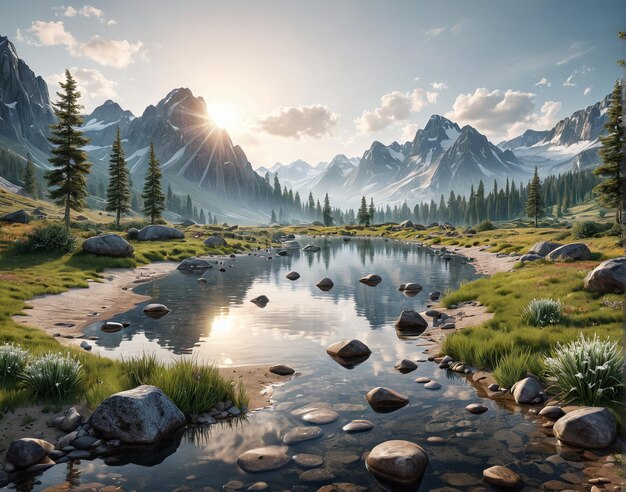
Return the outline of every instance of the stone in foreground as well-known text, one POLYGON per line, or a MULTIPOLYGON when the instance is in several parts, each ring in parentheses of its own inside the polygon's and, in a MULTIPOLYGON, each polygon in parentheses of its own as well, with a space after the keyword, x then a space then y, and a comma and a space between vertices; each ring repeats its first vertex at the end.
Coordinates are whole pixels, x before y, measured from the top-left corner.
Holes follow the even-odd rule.
POLYGON ((123 257, 130 257, 133 255, 134 251, 133 247, 123 238, 116 234, 106 234, 104 235, 96 236, 86 239, 81 246, 84 252, 100 256, 123 257))
POLYGON ((602 294, 611 293, 618 293, 622 294, 625 292, 626 280, 626 257, 621 257, 608 260, 600 264, 585 277, 584 286, 586 290, 602 294))
POLYGON ((584 407, 572 411, 557 420, 553 428, 554 434, 559 440, 569 445, 587 448, 599 449, 609 447, 615 440, 617 435, 616 422, 614 416, 607 408, 599 407, 584 407))
POLYGON ((572 243, 561 246, 555 249, 546 256, 546 258, 552 261, 564 262, 569 261, 586 260, 591 260, 591 252, 585 243, 572 243))
POLYGON ((545 407, 539 411, 538 415, 550 420, 557 420, 564 416, 565 414, 564 410, 560 406, 550 405, 545 407))
POLYGON ((483 477, 484 481, 499 487, 510 488, 516 487, 520 484, 521 480, 519 475, 506 467, 497 465, 484 470, 483 473, 483 477))
POLYGON ((338 363, 343 366, 350 369, 363 362, 368 359, 371 353, 370 349, 362 342, 356 339, 350 340, 343 340, 330 345, 326 348, 326 352, 338 363))
POLYGON ((237 463, 240 468, 246 472, 251 473, 257 473, 271 471, 279 469, 285 466, 291 462, 291 458, 285 454, 282 448, 276 447, 264 447, 251 450, 244 453, 237 458, 237 463))
POLYGON ((408 397, 389 388, 383 387, 376 387, 367 393, 366 398, 372 409, 379 413, 387 413, 392 412, 407 405, 409 401, 408 397))
POLYGON ((160 225, 149 225, 138 231, 137 240, 142 241, 156 241, 176 239, 184 239, 184 233, 176 228, 160 225))
POLYGON ((54 450, 54 445, 44 440, 29 438, 23 438, 12 442, 9 447, 6 456, 7 461, 19 468, 27 468, 39 462, 47 457, 48 453, 54 450))
POLYGON ((279 364, 272 366, 269 368, 269 372, 282 376, 291 375, 295 373, 295 370, 292 368, 283 364, 279 364))
POLYGON ((513 395, 516 402, 520 404, 530 404, 544 391, 541 385, 534 377, 528 377, 515 383, 511 389, 513 395))
POLYGON ((117 439, 127 444, 148 444, 158 442, 186 424, 185 416, 168 397, 164 394, 162 390, 154 386, 143 385, 131 390, 120 392, 109 397, 101 403, 90 417, 89 422, 99 436, 109 439, 117 439))
POLYGON ((382 443, 373 448, 366 460, 366 464, 368 469, 375 477, 385 483, 393 485, 412 485, 417 490, 428 464, 428 457, 424 449, 412 442, 401 440, 391 440, 382 443))

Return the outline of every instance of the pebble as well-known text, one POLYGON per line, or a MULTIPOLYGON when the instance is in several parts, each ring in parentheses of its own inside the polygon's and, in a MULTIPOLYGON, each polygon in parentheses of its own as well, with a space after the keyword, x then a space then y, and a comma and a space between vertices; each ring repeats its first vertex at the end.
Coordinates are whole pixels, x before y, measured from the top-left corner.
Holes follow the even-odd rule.
POLYGON ((503 466, 497 465, 483 471, 483 477, 486 482, 500 487, 511 488, 518 486, 521 481, 521 477, 519 475, 508 468, 503 466))
POLYGON ((372 422, 368 420, 353 420, 344 425, 342 429, 348 433, 352 433, 365 432, 370 430, 375 426, 372 422))
POLYGON ((305 426, 294 427, 294 428, 290 430, 284 435, 282 440, 284 444, 289 445, 294 445, 304 441, 310 440, 318 438, 323 434, 321 428, 315 426, 303 427, 305 426))
POLYGON ((427 377, 419 377, 415 379, 415 382, 418 383, 423 384, 431 382, 431 380, 427 377))
POLYGON ((328 470, 319 468, 315 469, 308 470, 302 473, 299 477, 301 481, 310 483, 331 481, 335 479, 335 475, 328 470))
POLYGON ((303 468, 316 468, 321 467, 324 463, 324 459, 322 456, 311 454, 301 453, 303 454, 297 454, 293 456, 293 460, 295 464, 303 468))
POLYGON ((442 387, 441 384, 438 383, 434 381, 430 381, 424 385, 424 389, 425 388, 429 390, 438 390, 442 387))
POLYGON ((317 425, 321 425, 333 423, 339 418, 339 414, 333 410, 329 409, 325 409, 317 409, 307 413, 302 416, 302 420, 306 422, 312 423, 317 425))
POLYGON ((473 403, 466 406, 465 409, 469 412, 473 414, 481 414, 487 412, 488 408, 488 407, 478 403, 473 403))

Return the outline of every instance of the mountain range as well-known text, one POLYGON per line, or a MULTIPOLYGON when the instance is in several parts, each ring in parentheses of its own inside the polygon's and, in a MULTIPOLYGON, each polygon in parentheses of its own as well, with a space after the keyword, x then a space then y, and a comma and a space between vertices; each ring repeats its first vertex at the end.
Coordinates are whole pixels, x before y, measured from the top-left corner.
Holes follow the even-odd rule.
MULTIPOLYGON (((417 131, 412 141, 384 144, 375 140, 359 159, 338 154, 330 160, 313 166, 303 160, 254 169, 240 146, 233 144, 229 135, 211 120, 204 100, 185 88, 176 88, 138 116, 109 99, 84 117, 83 131, 91 141, 84 149, 89 153, 94 179, 106 180, 111 145, 116 128, 120 128, 135 189, 140 189, 147 165, 149 144, 153 143, 163 169, 165 183, 179 193, 189 193, 194 203, 234 222, 266 222, 269 216, 264 208, 271 199, 274 174, 282 184, 299 192, 304 200, 310 191, 320 200, 329 192, 333 206, 358 206, 362 195, 374 198, 377 205, 436 199, 451 192, 465 194, 482 179, 487 187, 496 179, 501 185, 506 180, 528 180, 536 164, 543 175, 591 168, 598 163, 599 136, 603 133, 609 97, 560 121, 549 131, 528 130, 516 138, 495 144, 470 125, 462 126, 442 116, 433 114, 423 129, 417 131), (270 175, 270 184, 265 179, 266 172, 270 175)), ((28 152, 41 169, 49 169, 48 126, 54 119, 47 86, 42 77, 36 75, 19 56, 8 38, 0 36, 0 145, 24 157, 28 152)))

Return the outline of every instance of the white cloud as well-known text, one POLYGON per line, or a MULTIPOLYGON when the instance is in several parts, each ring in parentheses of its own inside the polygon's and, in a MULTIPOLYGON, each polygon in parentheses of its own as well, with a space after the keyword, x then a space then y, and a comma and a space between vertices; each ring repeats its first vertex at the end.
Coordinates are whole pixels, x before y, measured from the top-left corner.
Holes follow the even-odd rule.
POLYGON ((490 91, 485 88, 477 88, 473 94, 460 94, 454 102, 452 111, 448 112, 445 116, 462 125, 468 124, 475 127, 493 139, 500 138, 511 138, 529 128, 540 130, 551 128, 558 120, 558 113, 561 106, 561 102, 548 101, 543 104, 538 112, 535 109, 536 94, 510 90, 505 91, 499 90, 490 91))
POLYGON ((535 86, 540 87, 549 87, 552 85, 546 77, 542 77, 535 85, 535 86))
POLYGON ((574 74, 572 74, 567 77, 567 79, 563 82, 563 86, 568 87, 573 87, 577 85, 573 80, 574 74))
MULTIPOLYGON (((69 70, 77 81, 78 89, 81 93, 82 98, 81 102, 89 109, 96 104, 100 103, 106 99, 114 99, 117 95, 117 82, 108 79, 98 70, 73 67, 69 70)), ((46 82, 48 83, 52 92, 59 88, 58 83, 65 80, 65 72, 50 75, 45 77, 46 82)))
POLYGON ((113 40, 100 37, 101 36, 95 35, 87 42, 81 44, 78 50, 78 54, 93 60, 102 65, 118 68, 122 68, 130 64, 134 61, 134 56, 139 53, 143 45, 142 41, 137 41, 136 43, 132 43, 126 40, 113 40))
POLYGON ((446 27, 442 26, 437 26, 439 27, 434 27, 423 31, 426 36, 429 37, 436 37, 442 34, 446 31, 446 27))
POLYGON ((588 86, 590 87, 586 87, 583 92, 583 95, 587 95, 591 92, 592 86, 588 86))
POLYGON ((66 7, 61 7, 61 9, 64 9, 62 13, 63 16, 72 18, 72 17, 76 16, 76 15, 78 12, 74 7, 70 6, 66 7))
POLYGON ((590 52, 596 48, 595 46, 588 46, 582 42, 575 42, 570 45, 568 49, 569 53, 566 57, 556 62, 557 65, 563 65, 568 63, 590 52))
POLYGON ((408 141, 412 141, 415 137, 415 135, 419 128, 419 125, 415 123, 409 123, 403 127, 401 135, 401 141, 403 142, 408 141))
POLYGON ((420 79, 419 75, 418 77, 417 75, 414 79, 415 82, 418 82, 420 79))
POLYGON ((106 24, 110 26, 117 24, 117 21, 113 19, 111 19, 107 21, 106 24))
POLYGON ((448 88, 448 86, 446 82, 433 82, 429 85, 434 89, 440 91, 448 88))
POLYGON ((356 126, 361 133, 368 133, 380 130, 394 123, 406 121, 412 112, 420 112, 429 104, 434 104, 438 96, 438 92, 429 92, 417 87, 411 92, 406 92, 394 91, 382 96, 380 106, 371 111, 364 111, 355 121, 356 126))
POLYGON ((574 87, 578 85, 574 80, 574 77, 580 75, 584 76, 595 69, 586 65, 582 65, 584 66, 575 69, 571 75, 567 77, 567 78, 563 84, 563 86, 568 87, 574 87))
POLYGON ((104 16, 104 12, 100 9, 87 4, 78 9, 71 6, 62 6, 57 9, 61 9, 61 15, 67 17, 72 18, 78 15, 85 17, 93 17, 100 18, 104 16))
POLYGON ((72 34, 65 30, 64 22, 60 21, 52 21, 48 22, 39 20, 34 20, 27 31, 33 35, 35 39, 25 39, 32 44, 47 46, 64 45, 69 47, 74 46, 76 42, 72 34))
POLYGON ((338 115, 333 112, 325 105, 318 105, 291 107, 281 107, 276 109, 272 114, 262 117, 258 122, 258 128, 263 131, 273 135, 296 139, 309 138, 317 139, 331 135, 334 128, 337 124, 338 120, 338 115))

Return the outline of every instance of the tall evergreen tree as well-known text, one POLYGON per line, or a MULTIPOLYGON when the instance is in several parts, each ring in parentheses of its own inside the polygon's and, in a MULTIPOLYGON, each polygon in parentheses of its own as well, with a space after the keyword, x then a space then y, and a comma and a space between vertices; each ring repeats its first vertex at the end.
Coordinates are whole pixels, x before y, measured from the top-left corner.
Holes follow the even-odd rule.
POLYGON ((118 126, 116 133, 116 137, 112 145, 112 152, 110 157, 109 172, 109 183, 107 191, 107 200, 106 211, 112 212, 116 212, 116 225, 120 224, 121 215, 130 212, 130 197, 129 172, 126 163, 125 156, 122 144, 120 130, 118 126))
POLYGON ((624 151, 624 129, 622 123, 622 85, 619 80, 614 86, 611 104, 608 110, 608 120, 605 126, 609 134, 600 138, 602 145, 599 151, 602 163, 592 172, 603 180, 592 190, 598 194, 598 202, 602 207, 616 210, 615 218, 617 223, 621 224, 624 205, 624 189, 625 179, 624 174, 626 165, 624 151))
POLYGON ((278 223, 277 218, 274 210, 272 208, 271 213, 270 223, 278 223))
POLYGON ((357 216, 357 220, 359 224, 363 224, 368 227, 370 223, 370 218, 367 203, 364 195, 361 201, 361 205, 358 211, 357 216))
POLYGON ((332 226, 333 224, 332 210, 330 205, 329 196, 327 192, 324 199, 323 212, 322 210, 323 217, 323 221, 325 226, 332 226))
POLYGON ((142 197, 144 202, 143 211, 146 216, 150 218, 150 222, 153 224, 161 218, 161 214, 165 207, 164 206, 165 197, 162 192, 161 187, 161 171, 160 164, 156 157, 153 144, 151 142, 149 152, 149 162, 144 185, 142 197))
POLYGON ((50 189, 49 196, 57 205, 65 207, 64 218, 66 226, 70 226, 70 210, 80 211, 86 206, 87 192, 87 179, 91 165, 87 160, 87 154, 81 149, 90 142, 79 129, 83 123, 81 113, 82 105, 78 102, 81 95, 77 88, 77 84, 70 71, 65 70, 65 82, 60 83, 62 91, 56 93, 60 100, 52 105, 58 122, 50 126, 51 135, 48 139, 53 146, 52 151, 53 156, 49 160, 54 169, 45 173, 45 177, 50 189))
POLYGON ((534 218, 535 226, 536 228, 538 225, 538 218, 543 216, 545 212, 545 205, 543 199, 541 182, 538 173, 537 166, 535 166, 535 171, 528 190, 528 197, 525 210, 527 215, 532 218, 534 218))
POLYGON ((33 163, 30 154, 28 152, 26 165, 23 177, 24 184, 23 188, 26 193, 32 198, 37 199, 37 182, 36 178, 35 167, 33 163))
POLYGON ((375 217, 376 215, 376 211, 374 203, 373 198, 370 199, 369 212, 368 211, 369 215, 370 222, 373 226, 374 224, 375 217))

